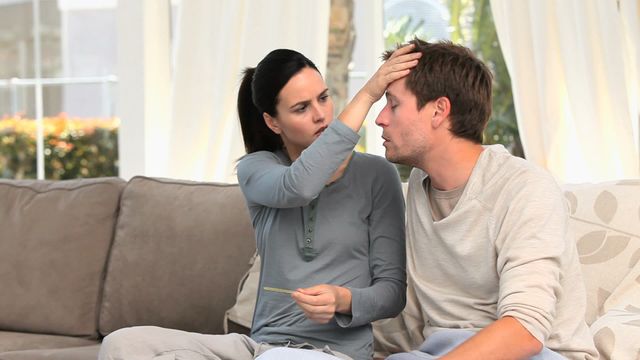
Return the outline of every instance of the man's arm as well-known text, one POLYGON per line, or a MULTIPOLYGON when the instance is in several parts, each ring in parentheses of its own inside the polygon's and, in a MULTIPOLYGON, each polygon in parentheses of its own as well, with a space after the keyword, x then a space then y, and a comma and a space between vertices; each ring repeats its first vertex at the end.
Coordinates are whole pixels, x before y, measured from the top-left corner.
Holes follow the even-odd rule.
POLYGON ((523 327, 518 320, 512 317, 506 316, 494 322, 485 328, 440 359, 445 360, 451 360, 464 359, 468 360, 481 359, 507 359, 511 360, 522 359, 528 359, 542 350, 542 344, 523 327))

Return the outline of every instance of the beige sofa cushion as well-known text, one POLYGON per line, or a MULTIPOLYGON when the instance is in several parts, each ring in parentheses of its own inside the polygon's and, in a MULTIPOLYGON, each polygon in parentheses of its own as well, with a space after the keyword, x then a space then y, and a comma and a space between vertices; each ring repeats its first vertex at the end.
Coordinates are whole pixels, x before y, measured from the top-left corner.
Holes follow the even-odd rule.
POLYGON ((587 292, 587 305, 586 320, 590 324, 613 307, 628 305, 632 298, 624 293, 637 291, 640 284, 633 281, 624 281, 633 270, 639 266, 640 254, 640 180, 623 180, 621 181, 579 185, 567 185, 563 188, 570 207, 570 226, 575 235, 587 292))
POLYGON ((153 325, 205 333, 222 333, 224 312, 233 304, 239 280, 248 268, 248 262, 255 250, 255 240, 244 198, 237 185, 216 184, 136 177, 128 183, 122 195, 121 210, 109 263, 100 318, 100 333, 104 335, 123 327, 138 325, 153 325))
POLYGON ((100 345, 92 345, 88 346, 84 346, 54 349, 27 350, 6 352, 7 353, 0 353, 0 360, 92 360, 97 359, 100 347, 100 345))
POLYGON ((82 338, 56 335, 37 334, 17 332, 8 332, 0 331, 0 354, 11 351, 31 350, 52 349, 66 348, 93 345, 99 342, 96 340, 91 340, 82 338))
POLYGON ((111 244, 120 194, 125 182, 115 178, 102 178, 54 182, 42 181, 0 181, 0 329, 28 332, 96 337, 98 304, 107 255, 111 244))

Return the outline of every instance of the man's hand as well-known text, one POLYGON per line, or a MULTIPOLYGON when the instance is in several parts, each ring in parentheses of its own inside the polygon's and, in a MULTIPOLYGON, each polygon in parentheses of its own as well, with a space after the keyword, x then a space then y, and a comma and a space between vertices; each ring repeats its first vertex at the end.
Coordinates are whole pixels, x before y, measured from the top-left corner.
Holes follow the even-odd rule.
POLYGON ((304 312, 309 319, 322 324, 327 323, 335 316, 335 313, 342 313, 349 314, 351 311, 351 293, 349 289, 342 287, 331 285, 324 284, 302 289, 297 289, 291 296, 297 304, 304 312))

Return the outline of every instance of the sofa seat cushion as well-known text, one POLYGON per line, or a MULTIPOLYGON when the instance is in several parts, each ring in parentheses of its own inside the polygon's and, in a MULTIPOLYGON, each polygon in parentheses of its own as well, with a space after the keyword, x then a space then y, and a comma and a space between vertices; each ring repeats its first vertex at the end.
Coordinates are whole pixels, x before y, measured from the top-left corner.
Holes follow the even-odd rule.
POLYGON ((0 331, 0 353, 11 351, 42 349, 51 349, 75 347, 93 345, 98 343, 97 341, 84 338, 64 336, 38 334, 15 332, 10 332, 0 331))
POLYGON ((113 236, 118 209, 120 194, 125 184, 123 180, 115 178, 103 178, 60 181, 0 180, 0 329, 5 330, 76 336, 97 336, 97 316, 105 266, 113 236))
POLYGON ((0 353, 0 360, 91 360, 97 359, 100 348, 100 345, 92 345, 88 346, 84 346, 67 348, 55 349, 29 350, 19 351, 15 351, 4 353, 0 353))
POLYGON ((255 250, 255 240, 244 198, 238 185, 182 181, 136 177, 129 181, 122 195, 121 208, 108 267, 99 323, 100 334, 105 335, 124 326, 152 325, 203 333, 223 333, 224 311, 233 305, 239 281, 248 268, 248 262, 255 250))

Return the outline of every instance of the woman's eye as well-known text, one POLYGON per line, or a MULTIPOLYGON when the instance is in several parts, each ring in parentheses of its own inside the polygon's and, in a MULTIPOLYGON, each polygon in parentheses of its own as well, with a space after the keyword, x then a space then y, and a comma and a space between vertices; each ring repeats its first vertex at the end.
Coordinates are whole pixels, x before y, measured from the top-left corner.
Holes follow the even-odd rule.
POLYGON ((303 105, 299 107, 294 110, 297 113, 302 113, 306 110, 307 106, 305 105, 303 105))

